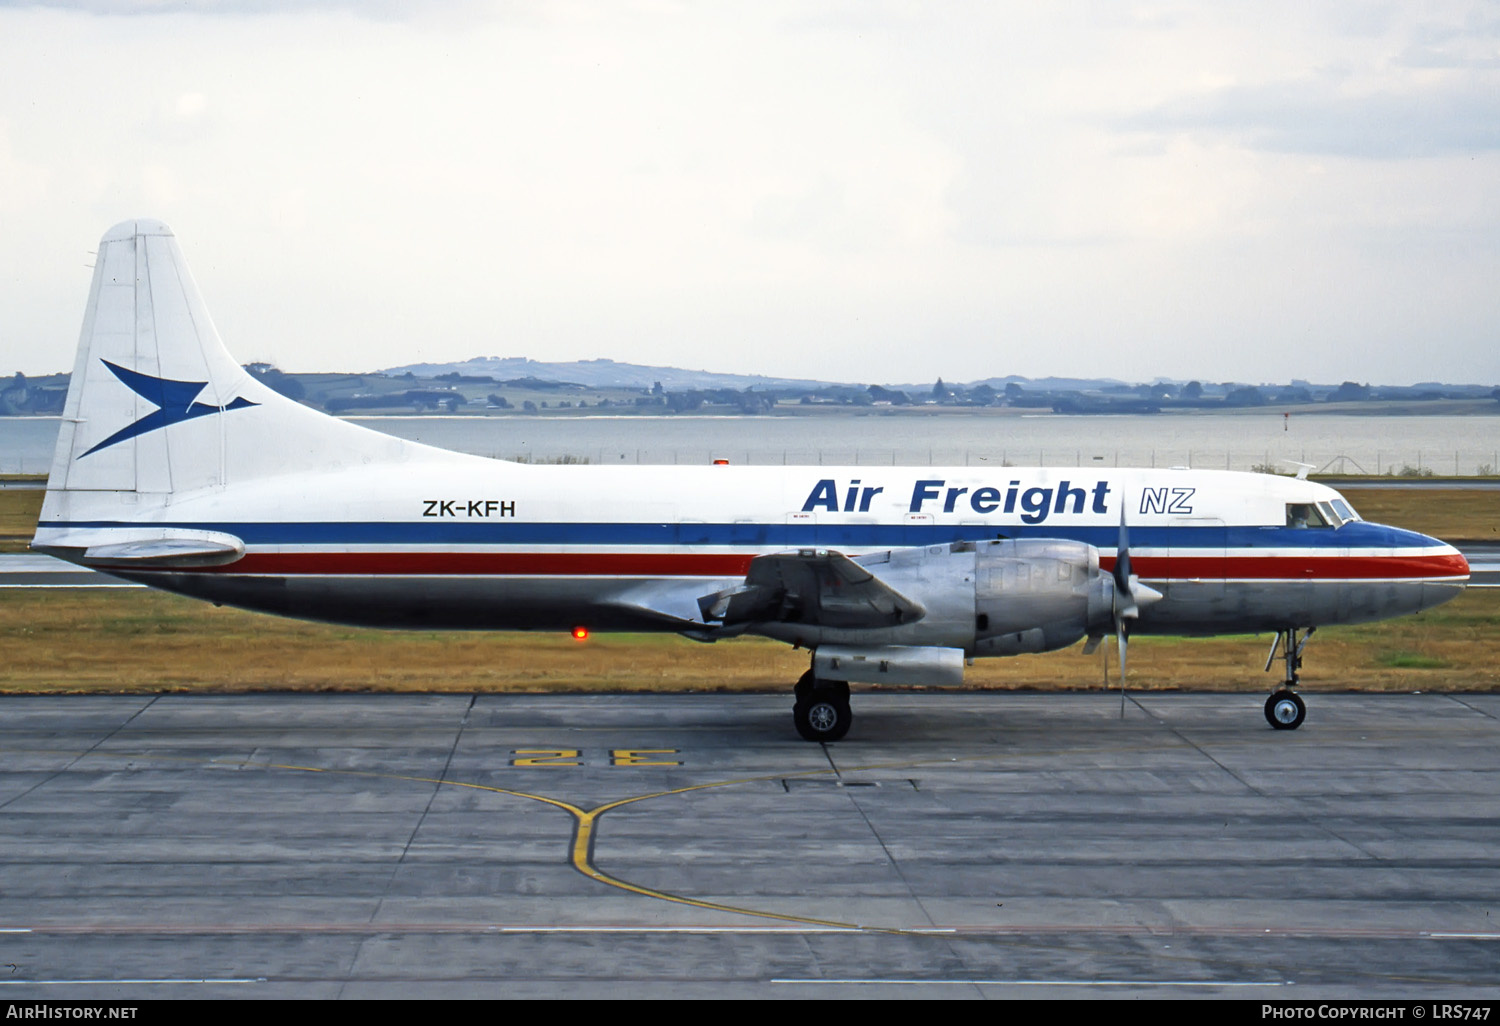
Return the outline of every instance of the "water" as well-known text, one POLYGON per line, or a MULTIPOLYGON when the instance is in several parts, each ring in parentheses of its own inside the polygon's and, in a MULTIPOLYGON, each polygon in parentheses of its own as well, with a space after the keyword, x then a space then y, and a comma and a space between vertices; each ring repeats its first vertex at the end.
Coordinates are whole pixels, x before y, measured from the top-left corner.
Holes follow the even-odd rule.
MULTIPOLYGON (((351 418, 355 423, 423 443, 490 457, 540 462, 569 460, 594 464, 703 464, 720 457, 736 464, 1145 466, 1248 470, 1267 465, 1291 472, 1293 461, 1311 465, 1313 472, 1382 475, 1403 470, 1462 475, 1500 473, 1500 408, 1495 416, 1392 416, 1294 415, 1285 422, 1279 413, 1228 415, 1210 413, 1146 416, 991 415, 959 413, 761 417, 638 416, 561 418, 404 416, 351 418)), ((45 473, 49 467, 59 422, 57 418, 0 418, 0 473, 45 473)))

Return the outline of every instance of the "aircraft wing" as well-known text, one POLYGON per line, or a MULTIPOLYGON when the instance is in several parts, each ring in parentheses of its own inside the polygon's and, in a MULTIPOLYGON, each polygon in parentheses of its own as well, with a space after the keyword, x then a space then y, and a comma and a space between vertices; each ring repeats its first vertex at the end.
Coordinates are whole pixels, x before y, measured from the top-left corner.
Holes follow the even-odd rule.
POLYGON ((802 549, 754 557, 742 581, 719 581, 720 589, 704 594, 704 583, 675 581, 638 587, 616 597, 614 605, 680 624, 690 636, 708 639, 739 633, 751 624, 777 622, 797 623, 823 627, 856 628, 888 627, 918 621, 928 613, 924 605, 903 595, 854 560, 834 550, 802 549))
POLYGON ((834 550, 805 549, 764 555, 753 559, 742 586, 699 599, 706 619, 729 625, 754 622, 791 622, 823 627, 860 628, 891 626, 913 622, 927 615, 923 605, 899 593, 852 559, 834 550))

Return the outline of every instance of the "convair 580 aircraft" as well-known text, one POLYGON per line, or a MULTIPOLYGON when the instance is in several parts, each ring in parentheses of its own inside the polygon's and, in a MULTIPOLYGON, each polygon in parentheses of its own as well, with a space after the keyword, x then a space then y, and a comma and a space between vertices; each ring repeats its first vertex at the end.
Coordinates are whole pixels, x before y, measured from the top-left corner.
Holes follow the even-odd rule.
POLYGON ((1463 590, 1469 567, 1459 551, 1431 537, 1362 521, 1337 491, 1306 480, 1230 472, 1124 469, 527 466, 434 449, 348 424, 288 400, 250 377, 225 351, 168 227, 143 219, 114 226, 100 245, 59 441, 32 548, 156 588, 282 615, 384 627, 678 632, 702 642, 754 633, 810 649, 812 667, 795 686, 794 725, 808 740, 837 741, 850 728, 849 682, 958 685, 970 658, 1048 651, 1117 634, 1123 672, 1126 635, 1276 632, 1285 678, 1265 706, 1272 727, 1295 729, 1306 713, 1294 689, 1306 638, 1316 626, 1376 620, 1432 607, 1463 590))

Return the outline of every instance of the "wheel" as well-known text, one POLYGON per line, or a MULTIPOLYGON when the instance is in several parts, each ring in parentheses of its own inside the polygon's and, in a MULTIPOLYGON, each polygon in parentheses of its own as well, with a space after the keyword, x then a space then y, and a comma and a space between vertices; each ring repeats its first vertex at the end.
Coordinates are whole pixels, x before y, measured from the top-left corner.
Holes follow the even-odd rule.
POLYGON ((799 735, 807 741, 828 742, 840 740, 846 735, 852 723, 852 711, 847 697, 842 698, 832 689, 817 688, 811 691, 807 699, 797 701, 794 707, 794 722, 799 735))
POLYGON ((1264 709, 1267 721, 1274 728, 1280 730, 1295 730, 1303 723, 1306 714, 1305 705, 1300 696, 1290 690, 1282 689, 1274 693, 1267 699, 1264 709))

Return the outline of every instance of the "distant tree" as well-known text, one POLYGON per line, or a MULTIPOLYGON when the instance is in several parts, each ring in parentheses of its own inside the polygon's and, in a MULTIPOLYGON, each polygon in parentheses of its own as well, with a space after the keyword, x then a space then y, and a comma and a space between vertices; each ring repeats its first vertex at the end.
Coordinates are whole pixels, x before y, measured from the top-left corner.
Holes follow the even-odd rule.
POLYGON ((869 385, 868 392, 874 402, 888 402, 894 405, 911 405, 911 399, 904 391, 887 389, 878 385, 869 385))
POLYGON ((1203 388, 1200 382, 1195 380, 1189 382, 1181 391, 1181 398, 1188 400, 1198 400, 1202 398, 1203 394, 1203 388))
POLYGON ((942 400, 947 398, 950 394, 950 390, 946 388, 941 378, 942 377, 938 377, 932 389, 931 394, 934 399, 942 400))
POLYGON ((525 400, 523 403, 523 412, 530 413, 538 413, 538 408, 535 402, 530 400, 525 400))
POLYGON ((1363 401, 1369 398, 1370 389, 1368 385, 1361 385, 1352 381, 1345 381, 1336 389, 1328 395, 1327 402, 1340 402, 1363 401))
POLYGON ((667 407, 674 412, 691 412, 700 408, 705 400, 705 394, 699 391, 688 391, 667 394, 666 401, 667 407))
POLYGON ((491 394, 487 396, 487 404, 491 407, 501 409, 511 409, 512 405, 504 396, 497 394, 491 394))
POLYGON ((665 395, 665 391, 660 381, 655 381, 651 390, 651 395, 660 397, 665 395))
POLYGON ((1265 396, 1258 387, 1251 386, 1234 387, 1228 391, 1225 398, 1225 404, 1231 406, 1255 406, 1264 405, 1267 401, 1265 396))

